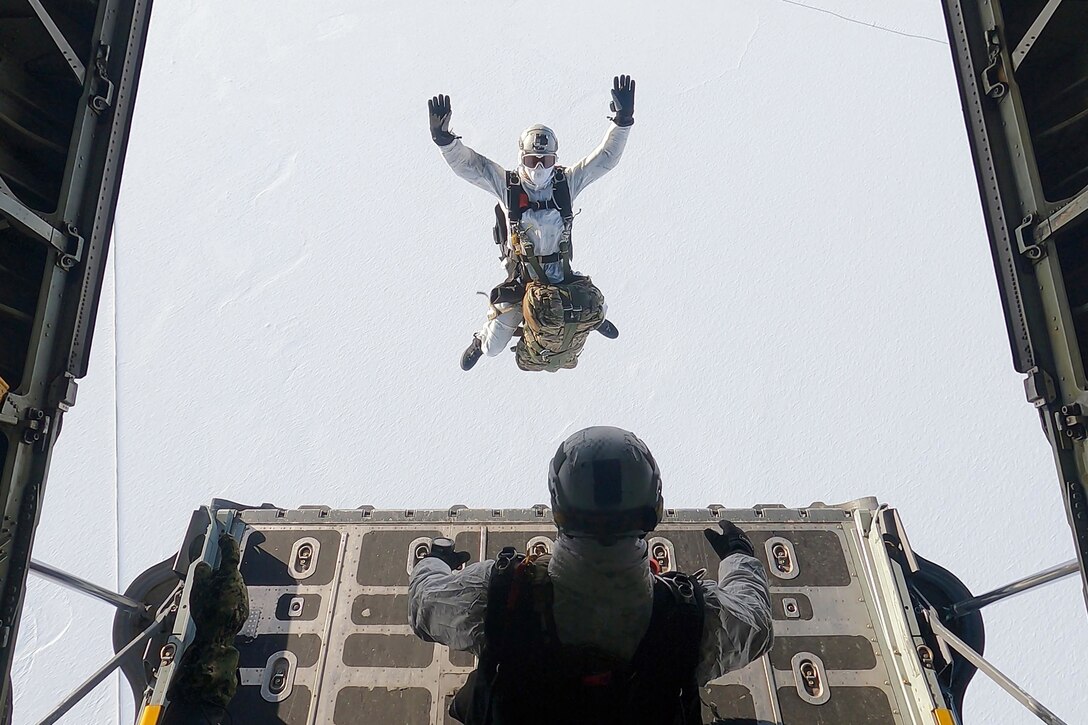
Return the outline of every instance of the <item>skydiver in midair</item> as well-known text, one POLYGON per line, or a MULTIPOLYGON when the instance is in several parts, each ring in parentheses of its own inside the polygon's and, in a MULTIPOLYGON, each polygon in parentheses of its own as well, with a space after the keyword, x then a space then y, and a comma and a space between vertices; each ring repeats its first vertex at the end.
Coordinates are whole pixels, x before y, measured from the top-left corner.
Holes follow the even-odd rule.
POLYGON ((539 123, 526 129, 519 138, 519 163, 512 173, 462 143, 448 128, 452 111, 449 96, 437 95, 428 102, 432 140, 439 146, 444 159, 458 176, 496 196, 505 210, 503 257, 509 278, 491 292, 491 315, 462 356, 461 368, 469 371, 483 355, 493 356, 501 352, 524 322, 527 329, 518 349, 518 364, 524 369, 555 369, 574 366, 586 336, 594 329, 611 339, 619 335, 618 329, 605 318, 604 298, 589 280, 571 269, 571 230, 574 213, 570 205, 587 186, 617 166, 632 127, 635 83, 629 76, 616 76, 611 93, 613 117, 604 141, 589 155, 569 167, 557 167, 558 145, 554 131, 539 123), (522 304, 527 285, 530 289, 526 308, 532 317, 526 322, 522 304))

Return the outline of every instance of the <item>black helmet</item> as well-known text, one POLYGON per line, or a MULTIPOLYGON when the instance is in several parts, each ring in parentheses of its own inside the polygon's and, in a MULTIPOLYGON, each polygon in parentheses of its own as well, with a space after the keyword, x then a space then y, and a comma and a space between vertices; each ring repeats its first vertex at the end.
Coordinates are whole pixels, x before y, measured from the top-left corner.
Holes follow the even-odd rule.
POLYGON ((599 426, 584 429, 570 436, 559 448, 550 465, 549 486, 553 515, 558 529, 565 535, 597 538, 607 543, 620 537, 644 535, 655 528, 661 519, 663 510, 660 470, 647 446, 633 433, 615 427, 599 426))

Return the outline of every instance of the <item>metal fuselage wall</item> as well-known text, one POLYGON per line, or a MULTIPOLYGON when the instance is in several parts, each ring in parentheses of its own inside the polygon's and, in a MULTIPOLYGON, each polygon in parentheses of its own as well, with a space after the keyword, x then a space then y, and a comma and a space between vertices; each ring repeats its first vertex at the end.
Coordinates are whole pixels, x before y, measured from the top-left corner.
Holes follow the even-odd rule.
POLYGON ((1053 449, 1069 524, 1073 532, 1087 602, 1088 598, 1088 383, 1084 363, 1088 342, 1088 142, 1088 41, 1088 3, 1057 0, 1014 2, 995 0, 943 0, 949 37, 1015 368, 1025 375, 1026 398, 1038 409, 1043 429, 1053 449))
POLYGON ((77 379, 85 375, 105 268, 110 235, 151 6, 150 0, 104 0, 80 3, 63 0, 0 0, 0 380, 0 508, 0 707, 10 705, 9 678, 34 534, 39 517, 52 448, 59 433, 63 414, 75 401, 77 379))

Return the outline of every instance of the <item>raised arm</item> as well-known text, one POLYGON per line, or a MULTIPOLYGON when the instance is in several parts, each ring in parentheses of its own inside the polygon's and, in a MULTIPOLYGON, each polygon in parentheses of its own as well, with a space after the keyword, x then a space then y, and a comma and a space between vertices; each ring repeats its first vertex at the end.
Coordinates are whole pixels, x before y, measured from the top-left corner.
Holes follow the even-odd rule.
POLYGON ((569 168, 569 175, 572 198, 576 197, 586 186, 603 176, 617 166, 626 144, 633 121, 635 81, 628 76, 616 76, 614 80, 610 109, 615 113, 605 138, 600 145, 588 155, 569 168))
POLYGON ((476 186, 492 193, 501 200, 505 200, 506 192, 506 177, 504 169, 499 165, 463 144, 458 138, 448 130, 452 109, 449 96, 439 95, 432 98, 428 103, 430 127, 432 139, 439 148, 444 158, 455 174, 476 186))
POLYGON ((745 534, 728 521, 721 521, 722 534, 707 530, 707 538, 721 558, 717 581, 703 581, 705 612, 703 640, 697 677, 700 686, 730 671, 742 668, 768 651, 773 643, 772 616, 767 576, 760 561, 753 556, 753 549, 745 534))

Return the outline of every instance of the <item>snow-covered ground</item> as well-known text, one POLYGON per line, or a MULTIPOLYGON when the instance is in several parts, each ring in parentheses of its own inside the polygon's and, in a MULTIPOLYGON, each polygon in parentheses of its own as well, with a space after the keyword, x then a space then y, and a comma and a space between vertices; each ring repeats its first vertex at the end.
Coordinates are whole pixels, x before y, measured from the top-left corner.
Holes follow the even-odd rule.
MULTIPOLYGON (((662 463, 668 506, 834 503, 870 494, 899 507, 915 548, 980 591, 1074 556, 1049 450, 1011 361, 938 1, 811 0, 631 2, 259 2, 159 2, 155 9, 114 235, 112 280, 101 306, 91 367, 54 457, 35 557, 118 589, 177 548, 191 510, 215 495, 241 501, 357 507, 526 506, 546 500, 545 464, 560 440, 585 424, 614 424, 638 431, 662 463), (620 339, 591 338, 578 369, 551 375, 519 373, 508 354, 463 373, 456 361, 486 312, 479 295, 502 278, 490 234, 492 200, 451 175, 428 137, 425 101, 436 92, 453 96, 452 130, 477 150, 512 166, 520 129, 539 121, 555 128, 567 164, 589 151, 604 134, 612 75, 637 78, 636 123, 622 164, 580 198, 575 261, 605 291, 620 339)), ((1071 723, 1088 707, 1088 689, 1070 686, 1088 647, 1079 583, 1070 580, 987 609, 989 657, 1071 723)), ((110 608, 31 579, 15 671, 16 723, 32 723, 109 656, 110 608)), ((981 676, 968 693, 967 722, 1004 725, 1037 721, 981 676)), ((111 679, 64 722, 129 723, 132 698, 111 679)))

